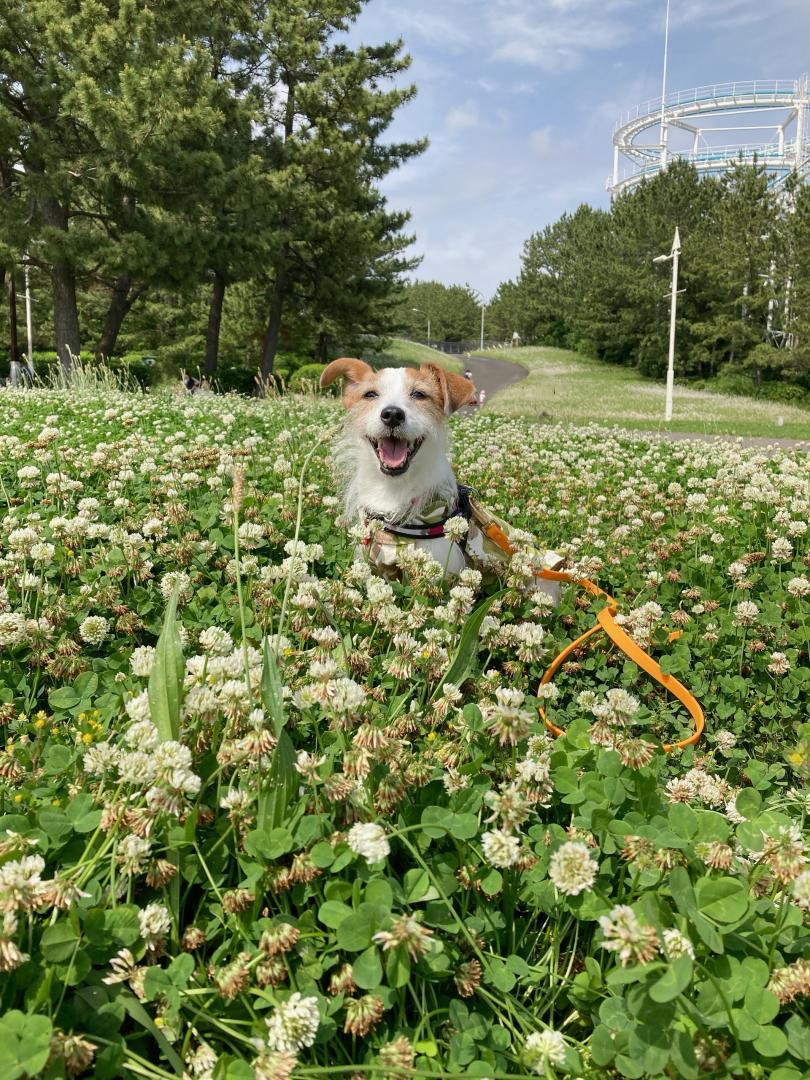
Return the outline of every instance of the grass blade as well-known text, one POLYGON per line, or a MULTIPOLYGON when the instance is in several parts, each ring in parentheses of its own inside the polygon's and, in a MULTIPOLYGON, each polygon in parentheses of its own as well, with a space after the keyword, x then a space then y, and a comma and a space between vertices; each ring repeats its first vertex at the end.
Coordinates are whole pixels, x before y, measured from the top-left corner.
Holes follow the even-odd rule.
POLYGON ((176 586, 166 608, 163 626, 156 648, 154 662, 148 685, 148 696, 151 718, 159 733, 161 741, 179 740, 179 722, 183 691, 184 663, 182 647, 176 623, 176 612, 178 600, 178 586, 176 586))
POLYGON ((448 669, 434 691, 431 700, 435 700, 441 694, 444 684, 448 682, 456 686, 460 685, 466 677, 478 652, 479 634, 483 620, 495 600, 502 596, 500 591, 487 598, 475 608, 466 621, 460 637, 457 649, 448 669))

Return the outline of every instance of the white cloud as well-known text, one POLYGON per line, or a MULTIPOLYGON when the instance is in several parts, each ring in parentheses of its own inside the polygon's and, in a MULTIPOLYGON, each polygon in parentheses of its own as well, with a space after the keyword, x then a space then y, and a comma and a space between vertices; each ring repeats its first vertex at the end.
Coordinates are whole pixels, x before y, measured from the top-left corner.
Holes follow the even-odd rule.
POLYGON ((480 115, 477 103, 471 99, 461 104, 454 106, 447 113, 445 119, 446 127, 451 130, 460 130, 477 127, 480 123, 480 115))
POLYGON ((548 155, 552 148, 552 130, 551 125, 546 125, 530 132, 528 136, 528 142, 537 155, 543 157, 548 155))

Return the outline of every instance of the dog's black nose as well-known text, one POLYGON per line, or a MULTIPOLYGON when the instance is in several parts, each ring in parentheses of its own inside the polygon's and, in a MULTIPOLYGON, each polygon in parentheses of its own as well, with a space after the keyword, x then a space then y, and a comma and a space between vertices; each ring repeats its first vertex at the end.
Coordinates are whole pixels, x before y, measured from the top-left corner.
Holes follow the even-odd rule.
POLYGON ((405 413, 403 409, 395 406, 387 406, 381 410, 380 416, 383 422, 393 428, 398 426, 405 421, 405 413))

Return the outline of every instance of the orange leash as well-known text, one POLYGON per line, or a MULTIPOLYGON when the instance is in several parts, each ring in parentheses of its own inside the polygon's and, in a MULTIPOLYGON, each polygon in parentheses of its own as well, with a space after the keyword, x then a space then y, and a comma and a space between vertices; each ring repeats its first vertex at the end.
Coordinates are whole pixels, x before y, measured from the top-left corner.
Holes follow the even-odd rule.
MULTIPOLYGON (((687 688, 673 676, 664 674, 658 663, 627 634, 615 620, 618 606, 616 600, 594 583, 587 579, 575 577, 563 571, 542 570, 535 572, 535 576, 547 580, 577 584, 592 595, 605 598, 608 604, 597 613, 597 623, 565 647, 554 659, 542 677, 540 686, 549 683, 568 656, 593 635, 603 630, 617 648, 679 700, 693 719, 695 730, 688 738, 672 743, 664 744, 664 750, 681 749, 698 741, 704 729, 705 724, 704 713, 699 703, 687 688)), ((509 555, 515 551, 503 530, 494 523, 485 527, 484 532, 498 547, 509 555)), ((564 730, 553 724, 547 717, 543 707, 539 707, 539 712, 547 728, 556 736, 564 735, 564 730)), ((668 636, 670 641, 679 637, 682 631, 675 631, 668 636)))

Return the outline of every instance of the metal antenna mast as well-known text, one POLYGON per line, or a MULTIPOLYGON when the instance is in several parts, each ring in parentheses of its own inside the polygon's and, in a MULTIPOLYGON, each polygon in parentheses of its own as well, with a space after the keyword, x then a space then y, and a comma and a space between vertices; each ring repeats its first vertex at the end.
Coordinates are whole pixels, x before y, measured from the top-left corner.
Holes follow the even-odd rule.
POLYGON ((664 49, 662 82, 660 127, 661 161, 662 170, 666 167, 667 159, 667 146, 668 134, 665 116, 666 88, 667 82, 668 54, 668 46, 670 15, 670 0, 666 1, 664 49))

